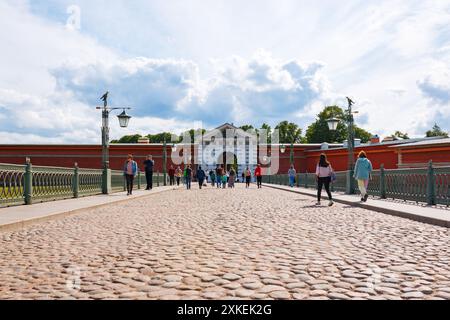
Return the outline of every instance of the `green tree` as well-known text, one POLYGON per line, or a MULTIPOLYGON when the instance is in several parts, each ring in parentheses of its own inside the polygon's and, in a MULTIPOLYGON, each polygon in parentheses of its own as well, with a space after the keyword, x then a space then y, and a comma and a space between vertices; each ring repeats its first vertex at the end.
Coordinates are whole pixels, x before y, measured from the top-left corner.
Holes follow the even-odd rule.
POLYGON ((302 134, 302 130, 297 124, 286 121, 282 121, 274 128, 279 131, 280 143, 288 144, 289 143, 302 143, 303 141, 302 134))
POLYGON ((267 143, 271 143, 272 137, 272 130, 271 126, 265 123, 264 123, 261 128, 263 130, 265 130, 265 132, 267 135, 267 143))
POLYGON ((404 133, 400 131, 396 131, 393 135, 389 136, 391 137, 395 139, 395 138, 406 139, 410 139, 407 133, 404 133))
POLYGON ((115 140, 111 141, 112 144, 123 143, 123 144, 138 143, 138 140, 143 137, 142 136, 138 134, 134 134, 136 135, 129 135, 125 136, 118 140, 115 140))
POLYGON ((172 134, 168 132, 162 132, 164 133, 153 134, 155 135, 150 134, 146 136, 150 141, 150 143, 163 143, 165 138, 165 142, 170 143, 172 138, 172 134))
MULTIPOLYGON (((334 142, 341 143, 348 139, 348 129, 345 121, 340 121, 335 132, 330 130, 327 121, 329 118, 335 118, 344 119, 346 115, 343 109, 338 106, 326 106, 323 111, 318 114, 316 121, 307 128, 306 135, 306 141, 309 143, 319 143, 328 142, 332 143, 334 142)), ((355 138, 360 139, 363 144, 371 140, 372 134, 369 132, 355 125, 354 127, 355 133, 355 138)))
POLYGON ((449 137, 449 134, 441 129, 439 125, 436 122, 432 129, 426 132, 426 137, 438 137, 442 136, 445 137, 449 137))
POLYGON ((244 125, 239 128, 242 129, 244 131, 254 130, 255 128, 251 125, 244 125))

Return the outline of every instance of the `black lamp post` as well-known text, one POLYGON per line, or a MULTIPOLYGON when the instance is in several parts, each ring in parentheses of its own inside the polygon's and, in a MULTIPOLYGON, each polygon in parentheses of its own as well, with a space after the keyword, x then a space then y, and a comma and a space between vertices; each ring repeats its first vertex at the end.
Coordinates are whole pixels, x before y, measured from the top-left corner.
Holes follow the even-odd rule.
POLYGON ((123 110, 123 112, 118 116, 120 127, 124 128, 128 127, 129 122, 131 118, 126 112, 126 110, 130 110, 132 108, 110 108, 107 101, 109 93, 110 92, 106 92, 101 98, 104 103, 104 107, 97 107, 96 110, 102 110, 102 129, 101 127, 102 135, 102 166, 103 170, 102 183, 102 193, 107 194, 111 193, 111 172, 109 166, 109 134, 110 130, 109 125, 109 113, 114 110, 123 110))
POLYGON ((349 97, 347 97, 348 103, 348 108, 345 112, 344 118, 340 119, 334 117, 328 120, 327 121, 330 131, 336 131, 338 124, 343 121, 347 123, 348 133, 348 140, 347 144, 348 154, 348 166, 347 175, 346 194, 355 194, 355 185, 353 177, 355 160, 354 159, 355 138, 354 123, 354 118, 353 114, 358 113, 357 111, 352 111, 352 107, 354 103, 349 97))

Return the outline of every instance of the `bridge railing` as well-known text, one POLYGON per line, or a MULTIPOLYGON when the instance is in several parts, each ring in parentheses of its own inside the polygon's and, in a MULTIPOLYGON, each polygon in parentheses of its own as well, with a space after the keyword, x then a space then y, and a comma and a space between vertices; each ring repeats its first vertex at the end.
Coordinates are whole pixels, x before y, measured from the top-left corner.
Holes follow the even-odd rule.
MULTIPOLYGON (((15 205, 27 204, 97 195, 102 193, 103 179, 104 179, 103 170, 78 168, 77 164, 72 168, 34 166, 29 162, 25 165, 0 164, 0 208, 15 205)), ((122 171, 111 170, 111 184, 112 192, 121 192, 126 191, 126 182, 122 171)), ((145 185, 145 174, 139 172, 135 180, 135 188, 140 189, 145 185)), ((154 177, 154 183, 155 187, 163 185, 163 175, 156 173, 154 177)))
MULTIPOLYGON (((380 170, 373 171, 368 188, 369 195, 383 199, 389 199, 409 201, 413 201, 419 203, 426 203, 429 205, 444 205, 450 208, 450 167, 433 167, 432 161, 427 168, 385 170, 382 165, 380 170)), ((301 173, 296 176, 296 186, 299 187, 317 189, 316 175, 313 173, 301 173)), ((336 172, 337 179, 332 185, 332 192, 345 192, 347 181, 347 170, 340 172, 336 172)), ((281 185, 289 185, 289 175, 277 175, 265 176, 263 180, 266 183, 281 185)), ((360 190, 354 190, 358 194, 360 190)))

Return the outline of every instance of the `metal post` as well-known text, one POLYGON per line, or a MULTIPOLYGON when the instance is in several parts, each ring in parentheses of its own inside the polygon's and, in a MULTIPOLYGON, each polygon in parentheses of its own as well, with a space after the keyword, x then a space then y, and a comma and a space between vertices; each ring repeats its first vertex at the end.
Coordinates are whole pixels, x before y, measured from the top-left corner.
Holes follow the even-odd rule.
POLYGON ((308 173, 306 170, 305 177, 305 187, 307 190, 308 186, 308 173))
POLYGON ((290 150, 290 161, 291 165, 294 165, 294 145, 295 144, 291 143, 290 150))
POLYGON ((26 159, 26 164, 24 180, 24 196, 25 204, 27 205, 31 205, 32 203, 33 189, 33 183, 32 166, 31 162, 29 158, 26 159))
POLYGON ((157 175, 157 187, 161 186, 160 185, 160 174, 158 170, 157 175))
POLYGON ((74 198, 78 198, 79 196, 79 170, 78 165, 79 164, 75 163, 74 169, 73 184, 72 182, 73 196, 74 198))
POLYGON ((138 182, 138 190, 142 189, 141 188, 141 173, 142 172, 138 171, 138 177, 137 175, 138 180, 137 178, 138 182))
POLYGON ((355 194, 355 185, 353 177, 354 171, 354 148, 355 146, 354 121, 352 109, 352 103, 349 99, 349 106, 347 111, 348 113, 348 168, 347 175, 346 194, 355 194))
POLYGON ((299 187, 300 187, 300 174, 297 174, 297 181, 296 186, 299 187))
POLYGON ((386 188, 385 171, 384 164, 382 164, 380 168, 380 196, 382 199, 386 199, 386 188))
POLYGON ((167 145, 166 140, 164 137, 163 154, 163 175, 164 183, 163 181, 164 186, 167 186, 167 151, 167 145))
POLYGON ((430 161, 428 166, 427 179, 427 204, 430 205, 435 205, 436 203, 436 195, 435 188, 436 180, 434 172, 433 163, 434 162, 430 161))
MULTIPOLYGON (((102 177, 102 193, 105 194, 111 194, 112 192, 111 174, 112 175, 110 168, 109 170, 109 161, 106 161, 103 168, 102 177)), ((124 190, 125 191, 126 189, 126 184, 124 190)))

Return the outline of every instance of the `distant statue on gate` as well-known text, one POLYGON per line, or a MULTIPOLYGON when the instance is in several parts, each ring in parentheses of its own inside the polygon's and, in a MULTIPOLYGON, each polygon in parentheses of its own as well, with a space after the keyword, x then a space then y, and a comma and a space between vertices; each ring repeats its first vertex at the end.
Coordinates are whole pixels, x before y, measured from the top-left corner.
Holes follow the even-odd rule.
POLYGON ((101 98, 102 101, 104 101, 104 106, 106 109, 107 105, 107 101, 109 93, 109 91, 107 91, 101 98))
POLYGON ((346 97, 348 101, 349 105, 349 107, 350 107, 356 103, 351 99, 352 98, 346 97))

